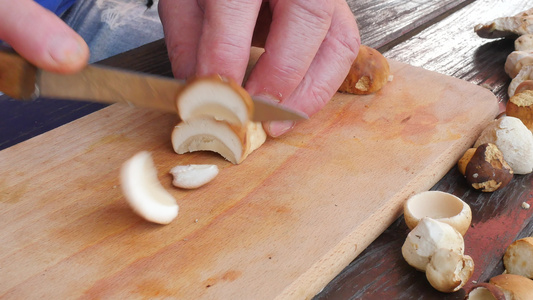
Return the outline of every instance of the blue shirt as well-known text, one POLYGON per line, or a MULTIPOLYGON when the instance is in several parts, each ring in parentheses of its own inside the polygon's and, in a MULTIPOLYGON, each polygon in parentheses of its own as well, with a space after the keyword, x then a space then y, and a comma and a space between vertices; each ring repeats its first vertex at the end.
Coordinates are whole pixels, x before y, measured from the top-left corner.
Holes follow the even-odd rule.
POLYGON ((37 4, 38 3, 49 10, 53 12, 57 15, 60 15, 64 12, 76 2, 76 0, 36 0, 37 4))

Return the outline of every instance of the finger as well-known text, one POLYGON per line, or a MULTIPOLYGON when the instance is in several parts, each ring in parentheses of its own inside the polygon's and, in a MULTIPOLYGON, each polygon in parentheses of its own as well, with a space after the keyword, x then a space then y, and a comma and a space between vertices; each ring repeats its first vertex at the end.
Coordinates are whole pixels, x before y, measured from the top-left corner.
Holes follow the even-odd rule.
POLYGON ((0 39, 7 43, 22 56, 35 65, 40 68, 55 72, 67 73, 77 71, 86 65, 89 58, 89 50, 87 45, 83 39, 57 16, 31 0, 19 0, 15 1, 7 0, 0 0, 0 39))
MULTIPOLYGON (((357 55, 360 44, 360 39, 356 21, 345 1, 336 1, 337 3, 332 20, 331 26, 324 40, 305 75, 303 79, 291 95, 283 101, 284 105, 305 113, 310 116, 320 110, 333 96, 345 78, 349 71, 351 65, 357 55)), ((281 135, 291 129, 293 124, 289 122, 271 122, 264 125, 268 134, 275 137, 281 135)))
POLYGON ((272 21, 269 34, 265 46, 265 52, 260 58, 252 71, 246 84, 246 88, 250 94, 263 96, 276 99, 282 102, 294 91, 306 73, 315 55, 323 41, 329 29, 333 12, 333 5, 331 1, 313 0, 279 0, 271 1, 271 8, 273 12, 272 21))
POLYGON ((158 10, 163 26, 168 53, 171 63, 174 76, 179 79, 186 79, 195 74, 197 59, 197 51, 202 29, 203 12, 201 10, 196 1, 184 0, 160 0, 158 10))
POLYGON ((204 75, 219 74, 225 77, 231 78, 240 84, 243 79, 249 59, 251 41, 255 24, 262 1, 260 0, 237 0, 231 1, 209 0, 204 0, 203 5, 205 13, 202 34, 199 44, 198 51, 197 74, 201 76, 204 75))

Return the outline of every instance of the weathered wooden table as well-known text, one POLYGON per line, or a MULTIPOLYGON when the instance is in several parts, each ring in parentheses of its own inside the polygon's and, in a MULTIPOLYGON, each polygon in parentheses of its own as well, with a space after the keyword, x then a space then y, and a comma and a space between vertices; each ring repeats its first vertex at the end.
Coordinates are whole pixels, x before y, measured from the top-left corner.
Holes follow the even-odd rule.
MULTIPOLYGON (((502 16, 510 16, 533 6, 533 1, 457 0, 425 0, 410 1, 388 0, 382 1, 348 0, 353 12, 358 19, 363 43, 380 50, 386 57, 433 71, 463 79, 491 89, 503 105, 508 98, 506 91, 510 80, 503 70, 503 65, 507 56, 513 49, 513 40, 488 40, 479 38, 473 31, 474 25, 502 16)), ((471 206, 473 213, 473 222, 465 238, 466 251, 475 261, 476 267, 473 277, 464 289, 452 294, 438 293, 428 284, 423 273, 415 271, 403 260, 400 250, 408 230, 401 217, 394 223, 314 298, 320 299, 462 299, 469 288, 476 282, 483 282, 504 271, 501 259, 507 245, 519 238, 533 235, 533 209, 527 210, 520 207, 523 202, 533 204, 533 188, 531 175, 519 175, 503 190, 493 193, 481 193, 468 188, 457 169, 453 167, 432 189, 456 194, 471 206)), ((53 100, 38 100, 27 103, 17 102, 2 96, 0 100, 0 149, 4 149, 104 107, 99 104, 53 100)), ((171 74, 163 41, 159 41, 105 60, 103 64, 166 75, 171 74)))

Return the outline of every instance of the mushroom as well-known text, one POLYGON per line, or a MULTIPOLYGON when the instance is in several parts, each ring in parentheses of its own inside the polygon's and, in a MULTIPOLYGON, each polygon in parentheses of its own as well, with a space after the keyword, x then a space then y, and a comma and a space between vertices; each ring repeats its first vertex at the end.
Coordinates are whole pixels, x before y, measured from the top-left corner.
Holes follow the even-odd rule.
POLYGON ((344 81, 341 85, 338 90, 342 92, 360 95, 371 94, 380 90, 390 79, 390 67, 386 58, 378 51, 365 45, 361 45, 358 55, 352 64, 349 72, 344 81))
POLYGON ((533 299, 533 280, 527 278, 519 275, 511 274, 503 274, 490 278, 489 283, 498 287, 504 294, 506 299, 533 299))
POLYGON ((177 216, 179 208, 174 197, 164 189, 157 177, 157 172, 152 158, 150 153, 146 151, 141 151, 125 162, 121 168, 120 175, 121 187, 124 195, 129 204, 136 213, 145 219, 152 222, 162 224, 168 224, 177 216))
POLYGON ((172 143, 175 153, 182 154, 197 151, 213 151, 218 153, 226 159, 234 164, 239 164, 253 151, 263 144, 266 139, 266 134, 260 123, 249 122, 243 127, 232 125, 224 121, 219 121, 212 118, 204 117, 200 118, 194 118, 190 120, 179 123, 174 129, 171 136, 172 143))
POLYGON ((450 225, 427 217, 425 217, 420 220, 418 224, 408 235, 402 247, 402 254, 407 263, 417 269, 425 272, 427 266, 435 252, 440 248, 448 249, 456 252, 462 255, 464 252, 464 241, 462 235, 450 225))
POLYGON ((472 213, 469 205, 454 195, 445 192, 437 191, 427 191, 417 194, 408 199, 404 205, 404 218, 407 225, 411 230, 414 229, 422 218, 428 217, 441 222, 447 223, 453 227, 464 236, 470 225, 472 217, 472 213))
POLYGON ((471 290, 466 294, 465 300, 507 300, 503 292, 500 288, 493 284, 487 283, 480 283, 471 288, 471 290))
MULTIPOLYGON (((510 98, 506 105, 506 115, 520 119, 529 130, 533 132, 533 90, 523 90, 510 98)), ((528 82, 533 82, 532 80, 528 82)))
POLYGON ((522 81, 517 87, 515 91, 515 94, 518 94, 524 91, 529 90, 533 90, 533 80, 524 80, 526 81, 522 81))
POLYGON ((468 163, 474 154, 477 148, 469 148, 463 155, 460 160, 459 160, 457 165, 458 169, 459 172, 464 176, 466 172, 466 167, 468 163))
POLYGON ((511 81, 508 88, 508 93, 509 97, 515 96, 514 95, 519 85, 523 82, 527 80, 532 80, 533 78, 533 65, 524 65, 520 70, 518 73, 511 81))
POLYGON ((504 37, 511 37, 529 34, 533 34, 533 9, 530 9, 511 17, 504 17, 498 18, 489 23, 485 24, 479 24, 474 27, 474 30, 480 37, 492 39, 504 37))
POLYGON ((533 133, 517 118, 508 116, 504 116, 491 122, 483 131, 475 143, 474 147, 487 143, 493 143, 501 152, 504 158, 515 174, 527 174, 533 172, 533 133))
POLYGON ((217 176, 219 171, 217 165, 203 164, 192 164, 188 165, 179 165, 172 168, 169 173, 173 175, 173 185, 180 188, 187 189, 193 189, 198 188, 206 184, 212 180, 217 176))
POLYGON ((426 278, 433 287, 439 291, 449 293, 457 291, 465 285, 473 274, 474 268, 474 263, 471 257, 450 249, 442 248, 438 248, 431 257, 429 263, 426 268, 426 278))
POLYGON ((504 68, 505 72, 512 78, 516 77, 522 68, 524 66, 533 64, 533 51, 514 51, 508 55, 505 63, 504 68))
POLYGON ((179 92, 177 98, 177 106, 181 120, 190 120, 195 118, 208 116, 218 120, 223 120, 235 125, 244 126, 248 123, 253 112, 253 103, 250 96, 243 88, 233 81, 219 76, 209 76, 190 79, 185 86, 179 92))
POLYGON ((484 192, 493 192, 506 186, 510 182, 513 177, 513 171, 506 161, 504 159, 502 152, 493 143, 486 143, 478 146, 468 162, 466 164, 464 176, 469 184, 475 189, 484 192))
POLYGON ((522 35, 516 39, 514 43, 515 49, 517 51, 529 51, 533 50, 533 34, 524 34, 526 35, 522 35))
POLYGON ((533 237, 527 237, 515 241, 507 248, 503 258, 503 262, 506 269, 507 273, 519 275, 527 277, 533 280, 533 237))

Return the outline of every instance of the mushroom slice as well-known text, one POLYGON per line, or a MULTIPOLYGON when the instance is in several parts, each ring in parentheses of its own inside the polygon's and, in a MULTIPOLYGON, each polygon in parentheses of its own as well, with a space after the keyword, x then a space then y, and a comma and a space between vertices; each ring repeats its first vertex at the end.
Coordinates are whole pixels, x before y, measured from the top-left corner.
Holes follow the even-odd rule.
POLYGON ((417 269, 422 271, 426 271, 426 268, 431 258, 439 248, 450 249, 460 254, 464 254, 464 241, 462 235, 450 225, 433 219, 428 217, 423 217, 416 227, 409 233, 402 247, 402 254, 407 263, 417 269))
POLYGON ((487 24, 479 24, 474 27, 474 30, 480 37, 492 39, 504 37, 510 37, 524 35, 533 33, 533 9, 530 9, 511 17, 504 17, 498 18, 487 24))
POLYGON ((496 286, 492 284, 486 283, 480 283, 473 287, 468 293, 465 298, 465 300, 506 300, 505 296, 502 290, 496 286))
POLYGON ((515 241, 508 247, 503 258, 503 262, 508 273, 520 275, 533 279, 533 237, 527 237, 515 241))
POLYGON ((426 270, 426 276, 430 284, 439 291, 448 293, 457 291, 465 285, 473 274, 474 268, 474 264, 473 260, 470 256, 462 254, 450 249, 442 249, 437 249, 431 258, 426 270))
POLYGON ((231 80, 225 79, 220 76, 211 76, 207 77, 200 77, 190 80, 179 93, 177 97, 177 106, 181 120, 185 121, 206 116, 210 116, 218 120, 223 120, 235 125, 243 126, 249 122, 253 112, 253 103, 248 93, 240 86, 231 80))
POLYGON ((516 39, 514 44, 516 52, 517 51, 529 51, 533 50, 533 34, 525 34, 527 35, 522 35, 516 39))
POLYGON ((511 81, 508 88, 508 93, 509 97, 510 97, 514 96, 519 85, 526 81, 533 79, 533 65, 525 65, 524 64, 518 73, 511 81))
POLYGON ((263 144, 266 139, 266 134, 259 123, 248 122, 244 127, 234 126, 224 121, 218 121, 212 118, 201 117, 203 118, 195 118, 182 122, 175 127, 172 133, 172 144, 175 152, 179 154, 197 151, 212 151, 220 154, 226 159, 234 164, 239 164, 253 151, 263 144))
POLYGON ((217 165, 201 164, 191 164, 189 165, 179 165, 172 168, 170 172, 174 177, 173 181, 173 185, 180 188, 189 189, 193 189, 197 188, 206 184, 212 180, 217 176, 219 171, 217 165))
POLYGON ((520 71, 524 66, 533 64, 533 51, 514 51, 508 55, 505 63, 504 68, 505 72, 512 78, 516 77, 520 71))
POLYGON ((174 197, 164 189, 157 177, 157 172, 152 158, 149 152, 145 151, 141 151, 124 163, 121 169, 120 176, 122 190, 128 203, 137 214, 149 221, 161 224, 168 224, 177 216, 179 208, 174 197))

